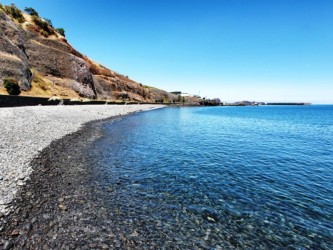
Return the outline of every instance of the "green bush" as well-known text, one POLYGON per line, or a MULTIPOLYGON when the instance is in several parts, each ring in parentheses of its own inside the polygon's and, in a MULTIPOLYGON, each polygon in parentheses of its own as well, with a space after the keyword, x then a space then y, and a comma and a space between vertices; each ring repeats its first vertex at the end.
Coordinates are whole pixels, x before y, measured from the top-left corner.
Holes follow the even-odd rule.
POLYGON ((61 35, 65 37, 65 32, 63 28, 56 28, 55 31, 59 33, 61 35))
POLYGON ((48 23, 51 28, 54 28, 51 20, 47 18, 44 18, 44 20, 48 23))
POLYGON ((49 29, 48 25, 49 26, 47 22, 44 21, 40 18, 36 16, 33 16, 33 22, 39 27, 43 30, 47 30, 49 29))
POLYGON ((4 78, 4 86, 6 90, 9 95, 20 95, 21 92, 19 84, 17 80, 15 79, 10 78, 6 78, 5 80, 4 78))
POLYGON ((23 23, 25 20, 23 16, 21 11, 13 4, 9 5, 11 6, 4 6, 3 8, 7 15, 8 14, 10 16, 14 19, 16 19, 19 23, 23 23))
POLYGON ((30 7, 25 7, 24 11, 25 9, 25 13, 26 12, 31 15, 33 16, 37 16, 38 17, 39 16, 38 12, 34 9, 30 7))
POLYGON ((44 36, 47 37, 52 34, 54 34, 54 31, 53 30, 47 22, 43 20, 39 17, 37 16, 33 16, 33 22, 41 29, 40 33, 44 36))
POLYGON ((44 30, 40 30, 40 34, 45 37, 47 38, 50 34, 46 31, 44 30))

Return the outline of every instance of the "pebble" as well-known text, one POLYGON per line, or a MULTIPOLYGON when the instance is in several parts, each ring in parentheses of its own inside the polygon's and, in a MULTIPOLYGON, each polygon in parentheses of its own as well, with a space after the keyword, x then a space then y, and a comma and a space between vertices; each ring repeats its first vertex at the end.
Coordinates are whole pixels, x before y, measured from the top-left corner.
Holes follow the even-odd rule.
POLYGON ((135 231, 129 236, 134 237, 136 237, 140 235, 137 233, 139 232, 135 231))
POLYGON ((47 220, 51 219, 51 216, 48 214, 43 214, 43 219, 47 220))
POLYGON ((245 228, 249 231, 251 231, 255 228, 251 225, 249 224, 245 226, 247 227, 245 228))
POLYGON ((3 246, 3 250, 8 250, 12 248, 13 248, 14 245, 12 241, 10 240, 7 241, 6 240, 3 246))
POLYGON ((105 244, 102 244, 101 247, 103 249, 109 249, 109 246, 105 244))
POLYGON ((23 186, 25 183, 21 180, 20 179, 17 183, 18 186, 23 186))
POLYGON ((36 222, 37 220, 37 218, 35 217, 33 218, 32 218, 31 222, 32 224, 36 222))
POLYGON ((15 210, 15 214, 19 214, 21 210, 21 208, 18 208, 15 210))
POLYGON ((89 247, 92 248, 96 248, 97 246, 97 244, 93 243, 89 244, 89 247))
POLYGON ((14 236, 15 237, 19 235, 20 233, 19 229, 15 229, 11 232, 11 236, 14 236))
POLYGON ((60 203, 59 207, 61 210, 66 211, 67 211, 67 207, 65 205, 61 204, 60 203))
POLYGON ((32 224, 30 223, 28 223, 23 226, 23 231, 27 233, 31 231, 32 229, 32 224))
POLYGON ((207 216, 206 219, 211 222, 215 222, 217 221, 213 218, 209 216, 207 216))

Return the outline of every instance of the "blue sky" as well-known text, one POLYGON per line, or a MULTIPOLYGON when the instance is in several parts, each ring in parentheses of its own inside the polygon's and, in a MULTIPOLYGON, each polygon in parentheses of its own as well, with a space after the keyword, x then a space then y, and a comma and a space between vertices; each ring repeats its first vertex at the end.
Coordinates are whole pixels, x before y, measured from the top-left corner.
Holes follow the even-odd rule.
POLYGON ((98 62, 141 83, 172 91, 178 90, 211 98, 217 97, 225 101, 253 100, 260 101, 300 101, 318 103, 333 103, 333 0, 180 0, 71 0, 16 0, 8 1, 0 0, 4 4, 15 3, 19 8, 34 7, 41 16, 51 19, 54 25, 65 29, 67 39, 76 49, 98 62))

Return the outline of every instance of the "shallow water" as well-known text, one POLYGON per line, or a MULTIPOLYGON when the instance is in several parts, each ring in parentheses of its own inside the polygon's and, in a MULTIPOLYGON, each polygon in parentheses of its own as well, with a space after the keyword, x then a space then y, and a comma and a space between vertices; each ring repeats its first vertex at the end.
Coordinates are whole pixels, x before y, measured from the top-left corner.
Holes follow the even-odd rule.
POLYGON ((196 249, 333 249, 333 106, 284 106, 169 108, 142 113, 115 120, 104 125, 103 130, 104 136, 93 144, 89 157, 99 171, 98 184, 104 192, 104 199, 108 203, 109 215, 114 225, 116 237, 136 239, 153 248, 196 249))

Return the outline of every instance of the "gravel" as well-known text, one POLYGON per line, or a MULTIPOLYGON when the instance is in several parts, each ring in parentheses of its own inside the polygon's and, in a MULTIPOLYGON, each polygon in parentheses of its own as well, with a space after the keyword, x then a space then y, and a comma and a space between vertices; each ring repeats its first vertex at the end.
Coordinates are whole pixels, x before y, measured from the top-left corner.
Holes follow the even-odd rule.
MULTIPOLYGON (((79 130, 86 123, 96 120, 106 119, 112 117, 125 115, 134 112, 163 107, 159 105, 128 105, 124 106, 110 105, 86 105, 82 106, 42 106, 9 108, 0 108, 0 128, 1 126, 0 138, 0 218, 9 215, 15 208, 12 202, 18 192, 30 178, 32 171, 32 167, 30 162, 40 154, 42 150, 49 146, 51 142, 79 130)), ((8 241, 6 245, 12 245, 8 241)))
MULTIPOLYGON (((212 237, 211 231, 217 232, 214 225, 219 218, 212 213, 207 213, 201 218, 208 223, 198 225, 198 230, 179 230, 168 223, 168 215, 162 220, 156 220, 153 213, 142 217, 137 217, 131 213, 122 215, 120 209, 113 204, 114 200, 112 196, 115 188, 105 181, 108 177, 105 168, 96 163, 95 159, 96 155, 96 139, 106 137, 105 128, 110 122, 109 116, 116 116, 143 109, 156 108, 161 106, 109 106, 95 107, 80 106, 76 107, 43 107, 6 109, 0 110, 2 126, 7 128, 4 146, 19 150, 13 150, 13 155, 1 155, 1 159, 9 163, 3 175, 3 180, 10 180, 13 186, 2 186, 3 193, 10 203, 6 205, 5 214, 0 214, 0 249, 8 250, 63 249, 203 249, 213 249, 206 242, 207 236, 212 237), (7 195, 8 189, 12 194, 11 198, 7 195), (189 241, 183 241, 185 234, 189 241)), ((103 145, 98 145, 99 153, 104 151, 103 145)), ((215 236, 214 241, 219 242, 220 238, 215 236)), ((214 249, 223 249, 217 245, 214 249)), ((226 245, 226 249, 235 249, 226 245)), ((123 202, 132 202, 128 200, 123 202)))

